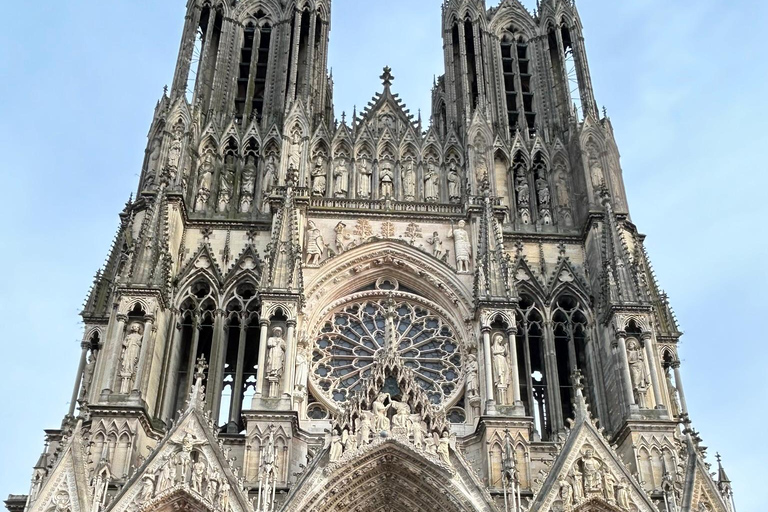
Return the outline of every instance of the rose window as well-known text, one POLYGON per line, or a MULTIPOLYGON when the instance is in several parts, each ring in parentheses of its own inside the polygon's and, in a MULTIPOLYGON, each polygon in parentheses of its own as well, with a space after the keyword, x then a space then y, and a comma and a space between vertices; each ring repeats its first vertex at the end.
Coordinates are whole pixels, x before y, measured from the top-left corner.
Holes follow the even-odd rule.
POLYGON ((397 353, 405 366, 413 370, 416 382, 425 392, 434 405, 453 402, 461 387, 461 355, 458 341, 452 328, 445 320, 423 305, 400 299, 388 304, 388 299, 380 298, 350 303, 329 314, 315 339, 312 368, 312 377, 318 389, 330 400, 337 403, 343 403, 355 392, 361 389, 365 379, 370 376, 375 364, 376 355, 381 351, 390 350, 397 353))

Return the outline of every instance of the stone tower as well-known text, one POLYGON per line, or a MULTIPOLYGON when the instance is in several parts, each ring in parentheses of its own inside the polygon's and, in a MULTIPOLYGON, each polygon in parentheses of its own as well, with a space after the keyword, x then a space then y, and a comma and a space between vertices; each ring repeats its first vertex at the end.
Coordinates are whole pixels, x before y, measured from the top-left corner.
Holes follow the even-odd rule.
POLYGON ((484 0, 446 0, 441 8, 446 72, 434 84, 430 122, 414 117, 393 89, 393 70, 384 68, 381 88, 363 111, 336 121, 327 66, 331 0, 189 0, 175 79, 156 107, 136 198, 126 204, 112 251, 96 277, 83 313, 85 328, 71 405, 59 430, 50 430, 27 495, 11 495, 6 503, 10 512, 154 512, 174 509, 219 512, 531 511, 734 512, 731 485, 723 468, 712 478, 699 437, 689 422, 677 350, 680 332, 668 302, 655 281, 641 235, 631 220, 612 125, 596 108, 578 12, 570 0, 542 0, 535 15, 513 0, 487 10, 484 0))

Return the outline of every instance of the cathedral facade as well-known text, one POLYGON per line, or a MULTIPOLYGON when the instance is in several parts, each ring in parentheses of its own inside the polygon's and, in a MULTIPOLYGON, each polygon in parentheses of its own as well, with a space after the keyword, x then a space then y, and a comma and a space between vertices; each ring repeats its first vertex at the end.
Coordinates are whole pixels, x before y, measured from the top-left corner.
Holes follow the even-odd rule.
POLYGON ((10 512, 308 512, 471 511, 734 512, 731 485, 721 466, 713 475, 688 414, 677 351, 681 334, 667 299, 655 281, 642 236, 631 221, 613 128, 596 107, 579 16, 572 0, 542 0, 535 14, 513 0, 487 10, 484 0, 445 0, 441 11, 446 73, 434 82, 430 119, 414 116, 393 90, 393 70, 384 68, 381 88, 363 110, 336 120, 327 65, 331 0, 189 0, 174 82, 156 106, 137 194, 120 214, 120 227, 104 267, 98 272, 82 315, 85 327, 71 404, 60 429, 49 431, 27 495, 11 495, 5 503, 10 512))

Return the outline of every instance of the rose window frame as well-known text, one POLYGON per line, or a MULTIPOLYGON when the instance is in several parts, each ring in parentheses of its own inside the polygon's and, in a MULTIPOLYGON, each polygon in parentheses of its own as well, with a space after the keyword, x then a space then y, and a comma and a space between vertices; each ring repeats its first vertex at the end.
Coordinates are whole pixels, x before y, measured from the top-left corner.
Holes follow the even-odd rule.
POLYGON ((386 341, 387 301, 394 301, 397 352, 405 367, 412 370, 417 384, 421 387, 435 406, 446 411, 456 405, 463 395, 465 382, 464 363, 466 359, 466 351, 461 337, 463 333, 443 308, 419 295, 403 291, 378 289, 349 295, 325 308, 314 328, 309 376, 309 386, 315 398, 331 411, 340 411, 355 392, 364 389, 364 384, 375 368, 376 358, 382 355, 390 344, 386 341))

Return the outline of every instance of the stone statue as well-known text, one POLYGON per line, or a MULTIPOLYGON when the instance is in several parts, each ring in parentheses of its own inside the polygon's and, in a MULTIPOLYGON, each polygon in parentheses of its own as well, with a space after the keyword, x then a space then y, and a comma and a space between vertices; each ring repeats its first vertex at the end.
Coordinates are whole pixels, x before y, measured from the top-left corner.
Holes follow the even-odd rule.
POLYGON ((341 435, 339 435, 338 431, 334 429, 331 437, 330 454, 330 462, 332 463, 338 461, 341 457, 343 453, 343 447, 341 435))
POLYGON ((366 156, 362 156, 357 164, 359 175, 359 182, 358 193, 361 198, 368 199, 371 195, 371 191, 372 171, 366 156))
POLYGON ((464 220, 458 222, 458 227, 454 227, 449 237, 454 239, 457 268, 457 272, 461 273, 469 272, 470 262, 472 255, 471 243, 466 228, 465 229, 466 224, 464 220))
POLYGON ((450 457, 450 434, 446 431, 444 431, 438 442, 437 450, 437 454, 441 460, 443 462, 447 465, 451 466, 450 457))
POLYGON ((402 431, 407 431, 409 422, 410 406, 406 404, 400 403, 396 407, 396 413, 392 420, 393 427, 402 431))
POLYGON ((426 428, 419 415, 415 414, 416 415, 411 415, 409 422, 409 429, 412 434, 413 438, 413 443, 417 449, 422 450, 424 445, 426 432, 426 428))
POLYGON ((622 480, 618 484, 616 496, 617 505, 623 510, 630 510, 631 503, 629 493, 629 486, 626 481, 622 480))
POLYGON ((536 180, 537 195, 540 208, 545 208, 549 207, 551 198, 547 181, 544 178, 540 177, 536 180))
POLYGON ((487 165, 486 158, 482 153, 483 150, 477 152, 475 167, 475 173, 478 185, 482 183, 488 179, 488 169, 487 165))
POLYGON ((673 418, 679 417, 681 412, 681 405, 679 399, 679 395, 677 387, 674 385, 671 372, 671 369, 668 365, 665 369, 665 376, 670 399, 670 403, 671 409, 670 411, 673 418))
POLYGON ((414 201, 416 194, 416 174, 414 169, 413 160, 408 160, 404 165, 402 177, 403 185, 403 192, 404 200, 409 201, 414 201))
POLYGON ((641 348, 635 339, 630 339, 627 343, 627 357, 633 389, 637 392, 639 390, 643 390, 647 388, 645 372, 644 356, 641 348))
POLYGON ((134 374, 135 368, 138 361, 142 340, 142 335, 140 332, 140 325, 134 322, 130 327, 130 331, 125 337, 123 343, 123 354, 120 374, 122 378, 121 393, 126 393, 129 391, 127 388, 130 381, 134 374))
POLYGON ((161 493, 169 489, 174 486, 174 480, 173 467, 168 457, 166 457, 162 466, 156 474, 157 476, 157 492, 161 493))
POLYGON ((360 424, 358 429, 360 438, 360 444, 365 445, 369 444, 370 440, 371 433, 373 429, 374 425, 374 421, 373 414, 369 411, 362 411, 361 415, 360 424))
POLYGON ((350 248, 351 236, 346 230, 346 226, 343 222, 339 222, 334 229, 335 235, 335 244, 336 254, 341 254, 345 252, 350 248))
POLYGON ((209 478, 205 493, 205 499, 210 503, 214 503, 216 498, 218 485, 219 485, 219 476, 218 471, 214 470, 213 474, 209 478))
POLYGON ((158 161, 159 160, 162 146, 162 137, 156 137, 152 139, 148 158, 147 167, 146 181, 153 180, 156 173, 160 165, 158 161))
POLYGON ((424 178, 425 182, 425 199, 429 202, 437 202, 439 199, 439 176, 436 167, 432 162, 427 165, 427 171, 424 178))
POLYGON ((229 494, 230 486, 226 479, 222 479, 219 486, 217 496, 217 506, 220 511, 224 512, 228 512, 229 508, 229 494))
POLYGON ((195 211, 204 211, 206 207, 211 194, 213 177, 214 165, 213 156, 211 152, 208 152, 203 158, 203 160, 200 166, 199 175, 198 192, 196 198, 195 211))
POLYGON ((357 437, 354 435, 349 433, 349 430, 345 428, 342 434, 342 443, 345 454, 347 452, 353 452, 357 450, 357 437))
POLYGON ((272 332, 272 336, 267 340, 268 353, 266 371, 267 378, 270 383, 270 397, 276 397, 277 393, 277 386, 282 376, 284 370, 286 343, 283 337, 283 329, 280 327, 275 327, 272 332))
POLYGON ((425 451, 429 454, 433 455, 437 455, 437 447, 439 443, 439 439, 436 439, 436 434, 434 435, 427 435, 425 441, 425 451))
POLYGON ((569 208, 570 201, 568 191, 568 187, 566 179, 564 170, 560 166, 556 174, 556 188, 557 202, 558 206, 565 208, 569 208))
POLYGON ((155 488, 154 477, 151 475, 145 475, 142 480, 142 486, 139 493, 138 498, 138 502, 145 502, 152 499, 154 492, 155 488))
POLYGON ((168 158, 167 167, 171 180, 175 181, 177 175, 183 152, 183 125, 176 125, 174 128, 174 138, 169 150, 169 154, 168 158))
POLYGON ((447 177, 449 197, 451 202, 457 202, 461 200, 461 196, 460 188, 461 190, 460 176, 456 168, 456 164, 452 162, 449 169, 447 177))
POLYGON ((560 491, 559 493, 562 504, 563 509, 567 510, 573 506, 574 493, 573 488, 569 482, 562 478, 559 482, 560 486, 560 491))
POLYGON ((443 243, 439 236, 438 232, 435 231, 431 237, 427 238, 427 243, 433 246, 432 254, 434 257, 440 259, 444 253, 443 243))
POLYGON ((479 384, 478 379, 478 366, 477 355, 473 353, 470 353, 466 363, 466 392, 467 396, 470 400, 478 395, 479 384))
POLYGON ((372 411, 374 415, 374 423, 373 427, 376 432, 382 432, 389 431, 390 427, 390 422, 387 416, 387 413, 391 404, 388 406, 384 404, 385 399, 390 399, 390 395, 387 393, 380 393, 372 406, 372 411))
POLYGON ((393 196, 394 192, 394 175, 391 162, 383 161, 381 165, 379 180, 380 180, 380 198, 382 199, 393 196))
POLYGON ((206 464, 201 460, 199 460, 193 464, 192 469, 192 473, 190 481, 190 486, 192 490, 198 493, 202 494, 203 478, 205 474, 206 470, 206 464))
POLYGON ((494 383, 499 392, 498 402, 501 404, 506 404, 506 391, 510 383, 510 370, 507 355, 507 345, 504 341, 504 336, 498 332, 493 338, 492 351, 494 378, 494 383))
POLYGON ((255 157, 249 154, 246 158, 245 165, 242 172, 240 202, 240 213, 248 213, 251 209, 253 204, 256 176, 256 168, 255 157))
POLYGON ((525 176, 524 172, 521 167, 518 172, 516 178, 516 188, 519 208, 528 207, 530 204, 530 194, 528 182, 525 176))
POLYGON ((295 382, 295 391, 302 394, 306 389, 306 385, 308 377, 310 356, 308 352, 308 344, 306 339, 302 339, 299 343, 296 355, 295 382))
POLYGON ((306 261, 307 265, 318 265, 326 250, 326 245, 319 229, 318 229, 313 221, 309 221, 307 227, 305 248, 306 247, 307 260, 306 261))
POLYGON ((289 160, 288 165, 288 170, 298 171, 300 168, 302 152, 301 143, 301 135, 298 131, 294 131, 290 144, 288 155, 289 160))
POLYGON ((312 189, 312 195, 321 197, 326 194, 327 182, 327 178, 325 165, 323 155, 317 155, 314 167, 311 173, 312 189))
POLYGON ((263 188, 266 196, 268 195, 275 186, 277 182, 277 172, 276 159, 274 155, 270 155, 267 161, 266 166, 264 177, 263 188))
POLYGON ((86 399, 90 386, 92 382, 94 372, 96 360, 96 353, 92 350, 88 356, 87 363, 84 369, 83 374, 81 387, 81 391, 79 397, 82 400, 86 399))
POLYGON ((579 503, 584 499, 585 495, 583 481, 583 475, 578 467, 578 463, 575 463, 572 472, 573 483, 574 497, 576 502, 579 503))
POLYGON ((595 492, 601 492, 603 489, 601 474, 602 463, 594 456, 594 451, 589 447, 585 452, 581 459, 581 463, 583 470, 584 486, 586 493, 595 492))
POLYGON ((599 157, 597 148, 593 145, 588 150, 588 164, 590 171, 591 178, 593 186, 596 189, 603 185, 605 181, 603 169, 599 157))
POLYGON ((217 212, 222 213, 227 212, 233 193, 234 175, 233 164, 230 162, 226 163, 221 174, 219 195, 217 212))
POLYGON ((603 476, 603 480, 604 492, 605 497, 609 503, 615 503, 616 499, 616 479, 610 471, 605 471, 603 476))
POLYGON ((347 197, 349 186, 349 171, 347 167, 346 159, 342 157, 339 160, 334 171, 334 196, 340 198, 347 197))

